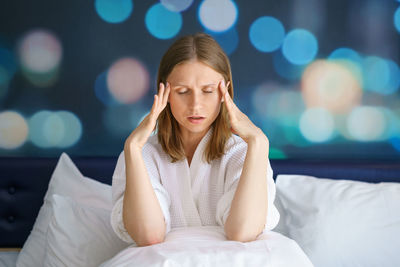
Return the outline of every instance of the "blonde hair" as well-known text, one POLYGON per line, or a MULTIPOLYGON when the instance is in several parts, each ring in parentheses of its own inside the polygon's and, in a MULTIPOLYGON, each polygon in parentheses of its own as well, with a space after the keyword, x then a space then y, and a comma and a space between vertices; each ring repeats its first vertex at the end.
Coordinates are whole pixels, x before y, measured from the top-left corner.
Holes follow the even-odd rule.
MULTIPOLYGON (((180 38, 171 45, 162 58, 159 66, 157 80, 157 89, 160 83, 166 83, 168 77, 175 66, 186 61, 195 59, 204 63, 223 76, 226 83, 229 82, 228 92, 233 100, 233 87, 231 69, 229 59, 217 42, 209 35, 204 33, 198 33, 193 35, 188 35, 180 38)), ((157 120, 157 132, 158 140, 165 152, 172 158, 172 162, 183 160, 185 156, 181 137, 179 133, 179 124, 173 116, 169 102, 166 107, 160 114, 157 120)), ((208 143, 203 155, 208 163, 215 159, 222 157, 225 153, 225 144, 232 134, 230 128, 228 113, 224 103, 217 117, 211 126, 213 129, 212 135, 208 143)))

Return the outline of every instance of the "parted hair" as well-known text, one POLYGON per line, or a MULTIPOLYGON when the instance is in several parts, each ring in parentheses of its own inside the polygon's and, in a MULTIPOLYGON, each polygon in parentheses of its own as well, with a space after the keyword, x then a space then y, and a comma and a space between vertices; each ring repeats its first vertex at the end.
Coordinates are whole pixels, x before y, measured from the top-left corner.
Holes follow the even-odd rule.
MULTIPOLYGON (((226 83, 229 82, 228 92, 233 100, 233 86, 230 62, 228 57, 220 46, 210 35, 203 33, 195 33, 197 34, 183 36, 172 44, 163 56, 160 62, 157 78, 157 90, 159 90, 159 84, 162 83, 166 84, 167 78, 176 65, 195 59, 207 65, 222 75, 226 83)), ((170 105, 168 102, 166 107, 160 114, 157 120, 157 134, 158 140, 164 150, 172 159, 172 163, 185 159, 185 154, 179 128, 179 124, 172 114, 170 105)), ((213 132, 204 152, 203 156, 208 163, 215 159, 222 157, 225 153, 225 146, 227 141, 232 135, 230 127, 228 112, 224 104, 222 103, 219 114, 212 124, 213 132)))

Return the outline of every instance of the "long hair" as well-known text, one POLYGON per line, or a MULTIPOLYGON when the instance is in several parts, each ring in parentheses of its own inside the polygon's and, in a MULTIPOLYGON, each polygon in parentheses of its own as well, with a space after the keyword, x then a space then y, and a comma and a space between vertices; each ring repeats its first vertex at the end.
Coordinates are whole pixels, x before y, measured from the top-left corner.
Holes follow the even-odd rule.
MULTIPOLYGON (((198 33, 193 35, 188 35, 180 38, 171 45, 162 58, 159 66, 157 80, 157 89, 160 83, 166 83, 168 77, 175 66, 186 61, 195 59, 207 65, 217 72, 221 74, 227 83, 229 82, 228 92, 233 100, 233 86, 231 70, 229 59, 217 42, 209 35, 204 33, 198 33)), ((169 102, 166 107, 160 114, 157 120, 157 132, 158 140, 165 152, 172 158, 172 162, 176 162, 185 158, 185 155, 179 129, 179 124, 173 116, 169 102)), ((221 106, 219 114, 211 126, 213 128, 212 135, 208 143, 203 155, 208 163, 215 159, 222 157, 225 153, 225 144, 232 134, 230 128, 228 112, 224 104, 221 106)))

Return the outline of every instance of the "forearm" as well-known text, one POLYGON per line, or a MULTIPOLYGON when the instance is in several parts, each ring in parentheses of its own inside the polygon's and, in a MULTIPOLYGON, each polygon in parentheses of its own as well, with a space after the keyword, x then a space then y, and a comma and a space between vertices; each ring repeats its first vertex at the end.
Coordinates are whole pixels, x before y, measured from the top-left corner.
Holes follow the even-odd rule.
POLYGON ((230 212, 225 224, 224 228, 228 239, 245 242, 254 240, 261 232, 265 226, 267 213, 268 202, 267 181, 268 159, 269 147, 268 143, 264 138, 260 137, 248 143, 247 152, 238 186, 231 204, 230 212))
POLYGON ((150 181, 142 155, 140 148, 133 148, 131 149, 125 149, 126 179, 126 185, 123 204, 123 219, 125 227, 129 234, 138 246, 145 246, 161 242, 165 239, 166 227, 163 214, 161 208, 150 181))

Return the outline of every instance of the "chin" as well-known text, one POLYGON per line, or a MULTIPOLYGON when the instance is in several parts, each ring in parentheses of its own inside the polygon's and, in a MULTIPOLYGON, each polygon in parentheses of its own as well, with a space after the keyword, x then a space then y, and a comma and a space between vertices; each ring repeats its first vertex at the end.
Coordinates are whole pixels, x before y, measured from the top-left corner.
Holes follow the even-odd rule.
POLYGON ((201 133, 202 132, 208 129, 212 125, 208 123, 203 123, 198 125, 194 125, 189 123, 185 123, 183 126, 185 129, 191 132, 201 133))

